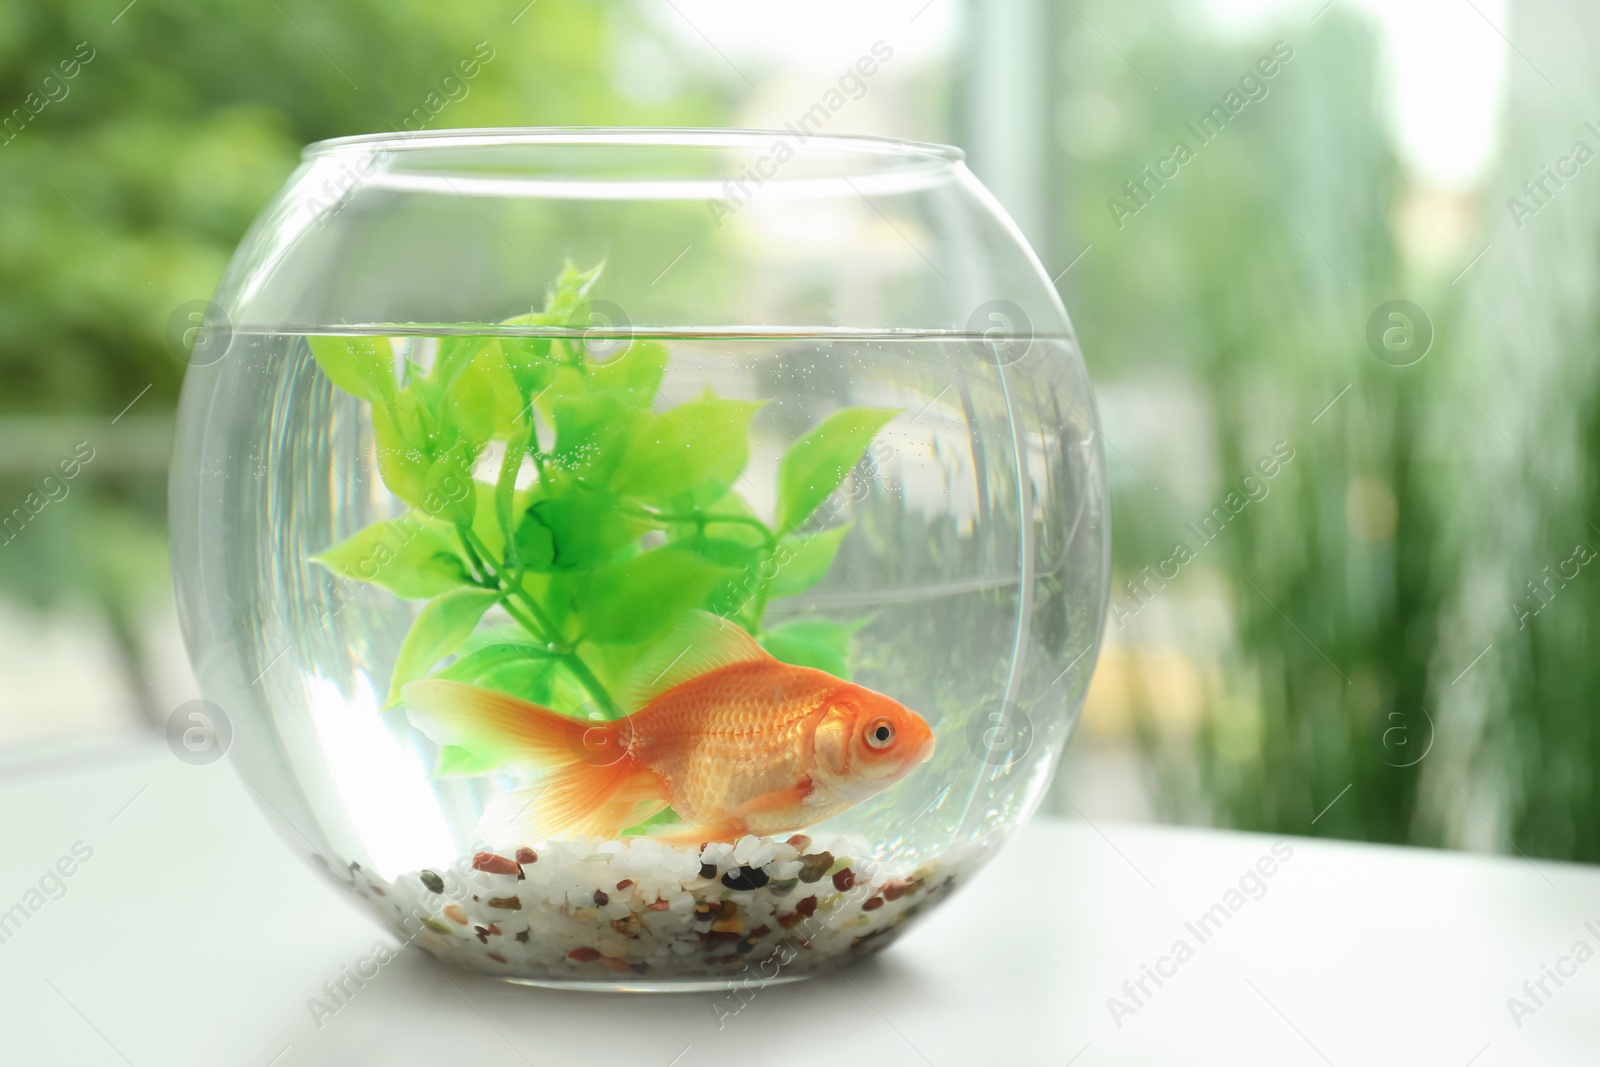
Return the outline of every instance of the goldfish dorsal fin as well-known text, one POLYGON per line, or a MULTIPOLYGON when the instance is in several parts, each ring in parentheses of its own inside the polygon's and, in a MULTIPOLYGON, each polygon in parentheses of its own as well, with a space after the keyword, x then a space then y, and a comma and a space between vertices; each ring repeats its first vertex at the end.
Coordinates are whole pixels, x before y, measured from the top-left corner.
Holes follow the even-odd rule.
POLYGON ((750 635, 735 623, 704 611, 692 611, 685 614, 635 666, 622 694, 623 709, 630 713, 641 709, 657 696, 704 673, 741 662, 766 662, 773 659, 750 635))

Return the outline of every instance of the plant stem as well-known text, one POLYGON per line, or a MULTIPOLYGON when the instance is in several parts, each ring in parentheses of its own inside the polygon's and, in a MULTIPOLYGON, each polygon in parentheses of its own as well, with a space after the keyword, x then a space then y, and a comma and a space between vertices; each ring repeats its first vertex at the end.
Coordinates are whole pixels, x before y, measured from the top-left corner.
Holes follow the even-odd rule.
POLYGON ((475 549, 470 539, 470 529, 458 524, 457 531, 474 572, 473 577, 482 584, 487 584, 491 576, 484 562, 475 549))
POLYGON ((694 524, 703 531, 706 526, 722 524, 732 524, 752 526, 763 534, 763 544, 771 546, 775 540, 773 533, 761 519, 750 516, 725 514, 711 514, 695 509, 687 514, 669 514, 642 507, 635 507, 627 509, 638 515, 665 524, 694 524))
POLYGON ((761 576, 767 564, 772 558, 773 550, 769 541, 769 551, 764 555, 756 573, 757 582, 752 602, 753 606, 749 615, 752 628, 756 633, 761 633, 764 615, 770 594, 770 582, 761 576))
MULTIPOLYGON (((601 706, 608 716, 618 717, 619 709, 607 690, 573 648, 560 641, 560 631, 537 603, 520 584, 520 575, 515 583, 509 582, 492 568, 487 568, 491 577, 508 595, 521 600, 531 618, 523 618, 513 611, 509 600, 503 603, 506 609, 518 623, 552 648, 556 656, 601 706)), ((464 541, 475 548, 474 554, 490 559, 493 555, 470 528, 461 525, 459 530, 464 541)))

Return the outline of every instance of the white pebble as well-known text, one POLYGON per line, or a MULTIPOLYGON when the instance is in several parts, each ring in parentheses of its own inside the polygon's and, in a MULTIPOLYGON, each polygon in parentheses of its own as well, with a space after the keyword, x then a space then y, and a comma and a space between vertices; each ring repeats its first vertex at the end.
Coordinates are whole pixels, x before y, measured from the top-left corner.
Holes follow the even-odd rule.
POLYGON ((733 854, 735 861, 742 865, 748 865, 761 845, 761 840, 752 835, 745 835, 734 846, 733 854))

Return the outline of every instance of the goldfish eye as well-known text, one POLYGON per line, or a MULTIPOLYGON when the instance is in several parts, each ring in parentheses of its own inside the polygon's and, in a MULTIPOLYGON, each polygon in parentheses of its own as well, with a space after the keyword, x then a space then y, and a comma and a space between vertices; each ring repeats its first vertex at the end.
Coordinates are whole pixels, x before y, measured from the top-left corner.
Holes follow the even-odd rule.
POLYGON ((868 745, 876 749, 882 749, 891 743, 894 738, 894 728, 888 720, 880 719, 870 724, 865 735, 868 745))

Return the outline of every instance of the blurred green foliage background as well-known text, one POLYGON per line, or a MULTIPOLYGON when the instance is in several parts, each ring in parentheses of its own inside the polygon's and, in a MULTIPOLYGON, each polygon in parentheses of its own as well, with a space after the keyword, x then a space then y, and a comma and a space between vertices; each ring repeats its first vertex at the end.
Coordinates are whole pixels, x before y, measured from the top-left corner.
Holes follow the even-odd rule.
MULTIPOLYGON (((1024 145, 1025 151, 975 151, 973 167, 1006 196, 1014 158, 1035 169, 1036 203, 1018 212, 1062 291, 1099 387, 1115 505, 1115 579, 1108 645, 1067 773, 1106 753, 1130 752, 1153 815, 1187 822, 1600 860, 1600 734, 1588 702, 1600 672, 1589 641, 1600 585, 1586 565, 1548 578, 1583 546, 1596 546, 1600 407, 1594 376, 1597 196, 1571 189, 1517 227, 1505 202, 1568 147, 1600 109, 1593 72, 1574 42, 1593 36, 1592 16, 1556 1, 1513 3, 1520 53, 1506 53, 1495 150, 1479 174, 1451 185, 1416 173, 1393 111, 1396 27, 1382 28, 1372 6, 1280 3, 1244 23, 1169 0, 1130 5, 1034 0, 1029 24, 942 0, 930 18, 916 2, 818 10, 864 41, 945 20, 948 50, 860 113, 869 132, 1024 145), (1366 339, 1375 310, 1399 298, 1422 307, 1432 347, 1410 367, 1379 360, 1366 339), (1190 131, 1234 89, 1248 102, 1209 138, 1190 131), (999 83, 1019 88, 1032 107, 982 105, 999 83), (1194 532, 1220 506, 1226 524, 1212 537, 1194 532), (1181 139, 1192 157, 1168 163, 1181 139)), ((69 491, 0 549, 0 597, 40 612, 77 615, 116 646, 129 691, 152 722, 167 711, 150 680, 149 604, 165 602, 164 468, 183 365, 168 337, 173 309, 209 295, 234 245, 313 139, 397 128, 482 41, 494 56, 430 125, 776 125, 805 70, 782 77, 717 22, 663 28, 681 12, 629 0, 539 0, 531 4, 273 0, 257 5, 0 0, 0 147, 0 516, 22 502, 78 440, 96 451, 69 491), (59 64, 92 53, 69 80, 59 64)))
POLYGON ((151 720, 165 714, 152 695, 138 605, 165 592, 165 461, 184 363, 168 332, 175 308, 209 296, 245 228, 297 164, 302 144, 331 136, 396 129, 433 94, 449 104, 430 125, 697 124, 725 116, 726 102, 716 89, 690 86, 659 106, 621 98, 609 82, 608 19, 619 12, 601 3, 538 3, 513 25, 516 9, 488 3, 202 4, 141 0, 118 15, 118 6, 5 1, 0 8, 0 188, 0 499, 6 512, 38 492, 38 480, 80 440, 97 452, 66 496, 38 515, 45 535, 18 536, 0 552, 0 582, 9 596, 97 615, 120 651, 130 689, 151 720), (458 100, 444 95, 438 84, 483 42, 491 57, 458 100), (69 79, 60 63, 86 56, 69 79))
POLYGON ((1061 263, 1088 246, 1063 287, 1101 389, 1114 487, 1115 570, 1109 657, 1101 664, 1098 725, 1132 737, 1164 818, 1377 841, 1473 847, 1593 861, 1600 858, 1600 751, 1591 642, 1600 589, 1585 562, 1596 550, 1595 191, 1581 187, 1576 141, 1600 149, 1600 137, 1581 120, 1599 113, 1593 68, 1571 42, 1594 32, 1592 13, 1541 0, 1479 11, 1407 19, 1385 5, 1289 6, 1238 34, 1198 22, 1186 4, 1073 9, 1055 22, 1065 122, 1057 164, 1071 194, 1051 216, 1061 263), (1370 323, 1397 298, 1417 304, 1430 344, 1384 360, 1369 339, 1370 323), (1194 530, 1280 441, 1295 455, 1213 538, 1194 530), (1181 139, 1195 150, 1171 178, 1127 191, 1181 139), (1427 160, 1468 157, 1479 132, 1490 134, 1481 167, 1429 174, 1427 160), (1231 89, 1247 98, 1218 133, 1196 128, 1231 89), (1408 130, 1402 111, 1408 82, 1413 100, 1432 91, 1433 120, 1408 130), (1179 540, 1196 550, 1175 581, 1160 577, 1179 540), (1245 82, 1265 56, 1287 53, 1274 74, 1245 82), (1531 193, 1524 183, 1559 165, 1564 175, 1531 193), (1479 116, 1460 103, 1499 83, 1479 116))

